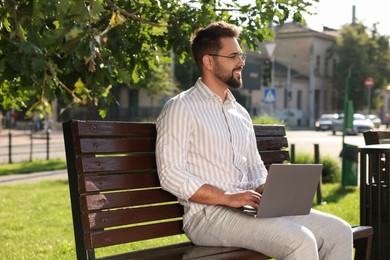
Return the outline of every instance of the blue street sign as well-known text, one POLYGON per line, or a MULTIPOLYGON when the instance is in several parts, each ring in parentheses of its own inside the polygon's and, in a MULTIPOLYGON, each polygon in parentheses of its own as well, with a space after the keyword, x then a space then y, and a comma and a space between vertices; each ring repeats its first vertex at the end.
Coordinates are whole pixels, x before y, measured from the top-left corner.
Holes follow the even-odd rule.
POLYGON ((272 87, 270 88, 264 88, 264 103, 268 104, 272 104, 276 103, 276 89, 272 87))

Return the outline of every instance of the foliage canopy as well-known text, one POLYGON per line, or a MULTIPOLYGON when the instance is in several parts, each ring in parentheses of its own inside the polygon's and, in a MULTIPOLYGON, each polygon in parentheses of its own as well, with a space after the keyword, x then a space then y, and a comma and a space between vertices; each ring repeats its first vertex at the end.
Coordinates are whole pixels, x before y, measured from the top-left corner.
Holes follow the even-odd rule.
POLYGON ((390 64, 390 55, 389 36, 380 35, 375 25, 371 29, 360 23, 344 26, 341 31, 342 35, 338 40, 336 47, 336 52, 339 59, 335 72, 334 85, 339 90, 338 101, 338 108, 342 111, 345 88, 346 77, 350 74, 350 90, 349 97, 353 102, 355 110, 357 111, 367 107, 367 99, 362 97, 367 97, 367 89, 364 84, 365 79, 369 77, 373 77, 375 81, 375 85, 372 90, 373 105, 377 108, 382 105, 378 95, 381 89, 384 89, 390 82, 390 67, 387 66, 390 64))
POLYGON ((51 102, 60 97, 68 106, 93 102, 100 108, 100 114, 104 117, 106 108, 116 102, 110 93, 111 89, 119 84, 130 86, 142 79, 147 71, 156 69, 159 63, 171 62, 169 50, 182 61, 189 57, 189 40, 194 30, 213 21, 222 20, 242 26, 242 41, 253 50, 259 42, 272 37, 272 31, 269 27, 270 23, 278 24, 288 19, 301 22, 303 13, 317 0, 251 0, 246 2, 226 0, 131 0, 0 0, 0 103, 3 109, 14 108, 18 109, 29 108, 27 115, 36 110, 50 114, 51 102))

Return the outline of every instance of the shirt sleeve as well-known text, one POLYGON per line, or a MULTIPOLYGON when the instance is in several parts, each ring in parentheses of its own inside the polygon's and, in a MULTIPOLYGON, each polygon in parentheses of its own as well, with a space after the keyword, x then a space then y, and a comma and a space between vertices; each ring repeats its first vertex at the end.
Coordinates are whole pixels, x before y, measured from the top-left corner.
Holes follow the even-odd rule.
POLYGON ((161 186, 163 189, 168 191, 180 199, 187 201, 204 183, 201 179, 191 174, 187 169, 187 159, 193 131, 192 123, 192 119, 190 114, 183 103, 180 99, 171 99, 164 107, 156 122, 157 131, 156 150, 156 156, 157 168, 161 186))
POLYGON ((252 124, 251 131, 251 140, 249 145, 248 160, 248 173, 250 178, 254 183, 254 189, 263 184, 266 182, 266 178, 268 174, 268 172, 264 164, 258 151, 257 146, 256 138, 253 126, 252 124))

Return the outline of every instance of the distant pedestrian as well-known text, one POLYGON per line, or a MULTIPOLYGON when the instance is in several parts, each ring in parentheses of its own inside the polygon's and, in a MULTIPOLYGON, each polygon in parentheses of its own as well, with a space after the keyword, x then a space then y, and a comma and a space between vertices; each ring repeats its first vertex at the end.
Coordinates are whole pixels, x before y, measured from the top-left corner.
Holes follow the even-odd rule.
POLYGON ((385 122, 386 128, 388 128, 390 124, 390 114, 388 111, 385 115, 385 122))
POLYGON ((4 112, 0 111, 0 134, 3 128, 3 113, 4 112))
POLYGON ((18 112, 14 109, 12 109, 12 127, 15 128, 17 124, 17 120, 18 112))
POLYGON ((6 115, 6 128, 11 129, 12 127, 12 114, 11 110, 7 110, 6 115))

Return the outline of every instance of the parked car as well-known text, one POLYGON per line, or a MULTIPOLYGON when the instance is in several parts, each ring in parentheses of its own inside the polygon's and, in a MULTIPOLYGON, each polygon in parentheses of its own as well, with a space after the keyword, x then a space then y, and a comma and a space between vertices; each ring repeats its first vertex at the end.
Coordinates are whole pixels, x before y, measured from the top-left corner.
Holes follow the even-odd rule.
POLYGON ((382 121, 377 115, 373 115, 374 114, 366 116, 374 123, 375 127, 375 128, 379 128, 381 126, 382 122, 382 121))
MULTIPOLYGON (((354 114, 353 117, 353 128, 351 129, 346 129, 346 134, 357 135, 355 134, 361 133, 372 130, 375 128, 374 123, 368 118, 365 115, 361 114, 354 114)), ((344 115, 340 114, 338 118, 334 120, 333 119, 332 130, 333 134, 335 135, 337 131, 342 132, 344 119, 344 115)))
POLYGON ((331 130, 333 122, 333 120, 337 119, 338 115, 338 114, 334 113, 336 114, 322 114, 319 119, 315 122, 315 127, 317 131, 321 130, 322 131, 327 130, 331 130))

